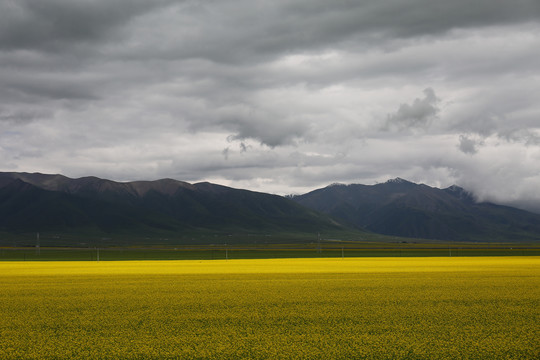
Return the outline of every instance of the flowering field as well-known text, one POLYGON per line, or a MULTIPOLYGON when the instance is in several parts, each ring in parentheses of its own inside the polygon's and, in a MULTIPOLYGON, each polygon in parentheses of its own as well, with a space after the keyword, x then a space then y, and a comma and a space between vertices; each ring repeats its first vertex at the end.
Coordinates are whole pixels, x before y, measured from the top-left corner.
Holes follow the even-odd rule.
POLYGON ((540 257, 504 257, 448 258, 364 258, 173 261, 49 262, 0 262, 0 359, 103 359, 116 358, 139 359, 215 359, 247 358, 265 359, 540 359, 540 257))

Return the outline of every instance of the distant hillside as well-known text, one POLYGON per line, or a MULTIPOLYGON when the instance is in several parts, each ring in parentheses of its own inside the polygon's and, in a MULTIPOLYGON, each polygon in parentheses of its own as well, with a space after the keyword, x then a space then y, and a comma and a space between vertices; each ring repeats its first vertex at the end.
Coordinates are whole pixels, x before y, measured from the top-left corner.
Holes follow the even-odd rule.
POLYGON ((3 234, 24 234, 41 233, 71 235, 75 238, 122 238, 126 239, 187 238, 197 242, 197 234, 220 234, 225 237, 229 234, 257 234, 265 236, 269 234, 310 234, 314 240, 318 233, 336 233, 359 234, 368 232, 399 237, 460 241, 521 241, 540 240, 540 215, 509 207, 486 203, 477 203, 468 191, 456 186, 440 189, 413 183, 399 178, 377 185, 346 185, 336 184, 302 195, 289 198, 206 183, 191 184, 171 179, 152 181, 119 182, 93 177, 73 179, 60 175, 20 173, 0 173, 0 241, 3 234))
POLYGON ((456 185, 443 190, 396 178, 385 183, 368 186, 356 184, 348 185, 335 184, 303 195, 292 197, 297 203, 318 211, 323 212, 359 229, 363 229, 382 234, 407 237, 459 241, 527 241, 540 239, 540 215, 510 207, 486 203, 476 203, 470 193, 456 185))
POLYGON ((170 179, 122 183, 91 177, 71 179, 61 175, 53 175, 18 173, 0 173, 0 231, 11 233, 32 232, 49 232, 90 233, 108 236, 119 234, 140 236, 162 234, 169 236, 210 231, 237 233, 312 233, 347 230, 328 216, 309 209, 281 196, 236 189, 209 183, 190 184, 170 179))

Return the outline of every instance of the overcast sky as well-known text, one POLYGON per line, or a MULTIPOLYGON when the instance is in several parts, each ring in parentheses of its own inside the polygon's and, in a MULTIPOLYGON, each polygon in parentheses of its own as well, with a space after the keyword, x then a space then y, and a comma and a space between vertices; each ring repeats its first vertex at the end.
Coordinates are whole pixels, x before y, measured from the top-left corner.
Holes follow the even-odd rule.
POLYGON ((479 199, 540 207, 540 0, 267 0, 172 1, 161 0, 0 0, 0 171, 59 173, 72 177, 92 175, 120 181, 157 179, 168 177, 189 182, 208 181, 235 187, 280 194, 303 193, 335 182, 373 184, 397 177, 440 187, 456 184, 471 190, 479 199))

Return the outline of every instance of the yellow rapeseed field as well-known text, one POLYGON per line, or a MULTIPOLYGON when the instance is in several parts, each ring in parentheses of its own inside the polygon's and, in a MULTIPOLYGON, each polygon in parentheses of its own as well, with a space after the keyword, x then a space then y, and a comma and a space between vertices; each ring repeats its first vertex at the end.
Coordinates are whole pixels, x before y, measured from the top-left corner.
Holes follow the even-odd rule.
POLYGON ((0 262, 0 359, 540 359, 540 257, 498 257, 450 258, 267 259, 263 260, 68 262, 0 262))

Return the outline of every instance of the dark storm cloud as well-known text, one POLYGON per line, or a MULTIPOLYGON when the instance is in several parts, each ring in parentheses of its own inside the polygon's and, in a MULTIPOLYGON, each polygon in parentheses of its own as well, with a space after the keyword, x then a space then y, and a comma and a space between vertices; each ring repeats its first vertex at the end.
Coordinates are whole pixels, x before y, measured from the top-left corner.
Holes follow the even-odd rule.
POLYGON ((212 5, 192 7, 192 12, 186 13, 196 19, 206 18, 210 21, 203 26, 194 21, 189 24, 196 27, 199 31, 189 31, 196 36, 180 37, 186 41, 187 48, 197 50, 193 55, 207 57, 217 61, 238 61, 243 62, 262 57, 273 57, 283 53, 320 51, 326 49, 356 49, 367 45, 400 46, 395 40, 437 35, 456 29, 502 25, 538 19, 540 15, 540 4, 535 0, 519 0, 515 2, 481 0, 471 1, 462 0, 452 1, 409 0, 367 1, 341 0, 329 2, 328 1, 279 1, 269 2, 259 1, 252 5, 242 1, 231 2, 227 1, 212 5))
POLYGON ((514 129, 505 130, 498 133, 498 137, 505 139, 510 142, 516 142, 523 143, 527 146, 540 145, 540 135, 539 133, 529 129, 518 129, 514 128, 514 129))
POLYGON ((222 122, 225 128, 233 130, 236 132, 227 138, 230 140, 238 140, 253 139, 257 140, 262 144, 272 147, 288 144, 294 144, 296 139, 304 137, 308 130, 308 125, 300 121, 287 121, 287 119, 283 119, 277 114, 273 119, 271 113, 258 114, 255 112, 248 112, 240 111, 224 115, 222 122))
POLYGON ((402 1, 397 0, 393 1, 380 1, 371 15, 371 21, 367 21, 371 28, 379 28, 389 32, 395 36, 413 36, 435 34, 452 29, 496 25, 533 20, 537 20, 540 15, 540 3, 535 0, 520 0, 512 2, 496 0, 481 0, 469 1, 465 0, 451 1, 432 1, 420 0, 402 1))
POLYGON ((478 151, 477 146, 482 144, 476 140, 469 137, 465 135, 460 135, 459 140, 459 148, 463 153, 472 155, 477 153, 478 151))
MULTIPOLYGON (((319 0, 285 1, 226 1, 202 2, 197 1, 175 2, 162 10, 159 17, 148 17, 149 24, 143 20, 138 24, 144 31, 134 43, 137 58, 152 57, 175 59, 205 59, 218 63, 246 64, 274 59, 284 54, 320 51, 327 49, 359 49, 368 45, 396 46, 395 40, 437 35, 455 29, 502 25, 537 20, 540 16, 540 7, 536 0, 519 0, 512 2, 480 0, 470 1, 461 0, 455 1, 403 0, 369 1, 339 0, 330 2, 319 0)), ((102 33, 118 29, 143 10, 145 2, 137 3, 130 12, 117 14, 119 0, 110 4, 103 2, 95 6, 95 15, 112 9, 111 14, 105 17, 103 30, 89 26, 89 30, 81 29, 80 34, 89 39, 99 39, 102 33)), ((59 26, 57 31, 63 34, 68 26, 59 26)))
MULTIPOLYGON (((129 28, 129 21, 161 9, 164 17, 149 20, 157 21, 144 30, 150 32, 157 30, 161 34, 158 44, 143 43, 139 49, 150 49, 157 51, 156 56, 203 57, 217 61, 233 58, 237 60, 260 53, 272 57, 283 53, 341 46, 355 46, 355 42, 363 41, 434 35, 453 29, 506 24, 539 19, 540 15, 540 4, 536 0, 494 1, 485 0, 465 1, 395 0, 358 2, 353 0, 321 1, 228 1, 210 2, 159 0, 150 1, 100 0, 47 0, 5 0, 0 3, 0 49, 42 49, 50 46, 55 47, 68 43, 74 44, 119 41, 128 34, 119 32, 129 28), (168 29, 172 33, 162 33, 168 29)), ((139 56, 152 55, 140 53, 139 56)))
POLYGON ((50 110, 44 109, 36 110, 29 108, 24 109, 18 108, 13 109, 0 107, 0 121, 3 121, 15 123, 23 123, 32 121, 38 119, 45 119, 50 118, 54 113, 50 110))
POLYGON ((87 79, 82 79, 75 76, 71 77, 65 77, 60 74, 52 74, 48 75, 43 74, 31 76, 21 75, 4 80, 3 83, 11 92, 24 94, 32 98, 59 99, 72 99, 93 100, 98 98, 97 91, 98 87, 93 84, 87 79), (85 82, 84 86, 80 82, 85 82))
MULTIPOLYGON (((533 0, 519 0, 515 2, 482 0, 471 1, 461 0, 456 1, 400 0, 358 2, 351 0, 329 1, 310 1, 294 2, 283 6, 282 15, 274 24, 282 30, 264 39, 263 44, 280 44, 289 49, 291 43, 306 46, 323 43, 328 44, 337 41, 352 40, 354 36, 367 34, 368 38, 374 36, 374 40, 380 39, 379 35, 386 37, 412 37, 437 34, 453 29, 506 24, 538 19, 540 15, 540 2, 533 0)), ((275 17, 269 17, 269 20, 276 21, 275 17)), ((262 21, 263 25, 269 21, 262 21)))
POLYGON ((58 49, 68 43, 76 44, 80 42, 85 43, 107 40, 111 33, 123 25, 135 16, 145 13, 164 2, 158 1, 89 0, 5 0, 0 3, 0 48, 9 50, 26 49, 58 49))
POLYGON ((438 100, 433 89, 428 88, 424 90, 425 97, 421 99, 416 98, 412 104, 401 104, 397 112, 393 114, 389 114, 384 129, 387 130, 401 130, 418 128, 419 129, 427 129, 433 120, 436 118, 439 111, 437 104, 438 100))

